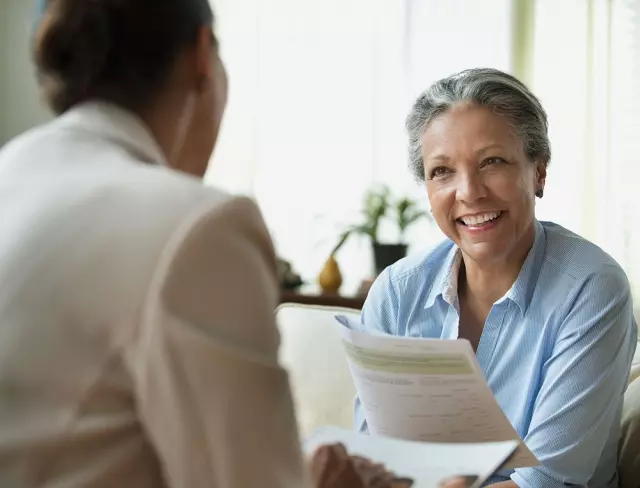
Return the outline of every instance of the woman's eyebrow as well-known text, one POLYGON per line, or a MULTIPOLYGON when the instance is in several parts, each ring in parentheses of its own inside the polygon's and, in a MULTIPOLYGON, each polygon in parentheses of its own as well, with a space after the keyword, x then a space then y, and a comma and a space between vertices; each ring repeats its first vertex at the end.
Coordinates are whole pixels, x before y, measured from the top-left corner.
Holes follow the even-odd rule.
POLYGON ((449 157, 443 154, 438 154, 434 156, 428 156, 427 159, 429 161, 436 161, 443 162, 447 162, 451 159, 449 157))
POLYGON ((490 150, 501 149, 506 149, 506 146, 497 143, 493 143, 488 145, 484 146, 476 151, 476 155, 477 155, 481 154, 490 150))

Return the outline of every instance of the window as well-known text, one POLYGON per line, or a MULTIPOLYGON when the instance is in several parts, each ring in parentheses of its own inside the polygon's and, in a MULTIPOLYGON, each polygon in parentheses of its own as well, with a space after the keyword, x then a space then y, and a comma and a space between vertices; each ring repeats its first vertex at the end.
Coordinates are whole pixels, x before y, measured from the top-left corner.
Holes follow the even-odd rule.
MULTIPOLYGON (((549 113, 553 158, 544 199, 538 203, 538 218, 553 220, 599 243, 622 263, 634 280, 640 283, 640 260, 634 256, 633 248, 640 251, 639 206, 632 200, 639 175, 635 158, 640 152, 638 73, 637 8, 632 0, 539 0, 527 12, 512 9, 513 0, 322 0, 214 0, 223 55, 230 74, 230 102, 208 180, 231 191, 250 194, 258 199, 279 251, 308 280, 315 279, 342 227, 356 220, 364 191, 374 182, 386 182, 398 193, 417 196, 428 209, 425 187, 414 182, 408 169, 404 119, 415 97, 433 81, 465 68, 487 66, 506 70, 526 66, 529 83, 549 113), (530 49, 521 49, 522 33, 512 29, 524 25, 517 15, 533 16, 524 20, 533 26, 530 49)), ((347 289, 356 287, 361 279, 372 274, 370 247, 364 240, 353 239, 338 254, 347 289)), ((424 222, 408 234, 414 250, 430 246, 443 236, 424 222)), ((382 237, 394 238, 391 229, 383 229, 382 237)))

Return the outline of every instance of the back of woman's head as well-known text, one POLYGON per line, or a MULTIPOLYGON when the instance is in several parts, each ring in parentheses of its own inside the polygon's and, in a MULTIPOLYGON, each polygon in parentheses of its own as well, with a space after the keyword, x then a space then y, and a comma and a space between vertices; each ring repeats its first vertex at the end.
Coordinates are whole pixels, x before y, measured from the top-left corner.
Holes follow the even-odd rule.
POLYGON ((48 102, 56 113, 62 113, 79 103, 94 99, 109 101, 134 110, 142 108, 162 88, 182 50, 190 44, 195 44, 199 30, 203 25, 212 24, 213 16, 208 0, 43 0, 42 14, 38 24, 34 41, 34 55, 39 81, 48 102))

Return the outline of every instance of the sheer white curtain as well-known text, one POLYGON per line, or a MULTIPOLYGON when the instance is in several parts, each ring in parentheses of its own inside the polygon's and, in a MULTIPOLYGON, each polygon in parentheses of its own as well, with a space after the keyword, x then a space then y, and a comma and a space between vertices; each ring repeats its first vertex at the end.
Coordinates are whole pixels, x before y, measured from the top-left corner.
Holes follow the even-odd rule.
MULTIPOLYGON (((208 181, 230 190, 253 195, 260 203, 280 254, 293 262, 304 278, 312 280, 320 270, 343 225, 355 222, 365 190, 378 181, 389 184, 396 193, 415 196, 427 207, 424 188, 413 181, 407 167, 404 119, 414 98, 432 82, 455 71, 478 65, 509 69, 510 0, 448 0, 213 0, 223 56, 230 74, 230 103, 208 181)), ((371 273, 370 247, 365 240, 354 238, 337 255, 348 288, 352 288, 371 273)), ((442 237, 425 222, 415 227, 409 237, 412 245, 423 248, 442 237)), ((383 237, 393 239, 392 229, 383 229, 383 237)))
POLYGON ((532 60, 532 88, 540 97, 549 114, 553 157, 545 197, 539 204, 538 217, 556 221, 594 241, 615 257, 624 267, 638 292, 640 283, 640 214, 636 196, 640 187, 640 57, 639 0, 536 0, 535 31, 532 60))
MULTIPOLYGON (((230 103, 208 181, 235 192, 251 194, 259 201, 281 256, 291 261, 307 280, 314 280, 344 224, 356 220, 364 191, 376 182, 388 183, 396 193, 416 196, 427 209, 424 185, 415 184, 407 168, 404 119, 414 98, 434 80, 469 67, 488 66, 513 72, 531 85, 549 113, 553 155, 544 199, 538 205, 539 217, 558 222, 595 241, 621 261, 634 281, 640 283, 640 228, 640 211, 634 197, 639 173, 640 125, 638 0, 327 0, 212 0, 217 16, 222 52, 230 74, 230 103)), ((364 239, 353 239, 337 254, 348 290, 372 273, 370 247, 364 239)), ((442 237, 424 221, 413 229, 408 237, 413 249, 428 246, 442 237)), ((383 228, 383 238, 394 239, 392 228, 383 228)))

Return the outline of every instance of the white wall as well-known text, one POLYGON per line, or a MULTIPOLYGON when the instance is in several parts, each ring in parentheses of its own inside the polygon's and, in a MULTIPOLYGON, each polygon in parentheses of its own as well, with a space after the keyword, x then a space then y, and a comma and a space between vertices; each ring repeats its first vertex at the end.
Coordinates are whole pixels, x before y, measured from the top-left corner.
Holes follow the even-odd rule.
POLYGON ((30 46, 35 0, 0 0, 0 146, 16 135, 51 118, 50 113, 39 97, 31 61, 30 46))

